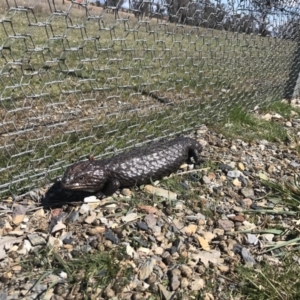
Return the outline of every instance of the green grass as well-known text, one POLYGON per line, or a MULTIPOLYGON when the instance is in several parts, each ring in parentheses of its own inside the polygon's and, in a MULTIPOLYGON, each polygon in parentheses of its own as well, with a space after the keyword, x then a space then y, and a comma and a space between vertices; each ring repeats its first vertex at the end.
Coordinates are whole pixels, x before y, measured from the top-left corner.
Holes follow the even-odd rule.
POLYGON ((293 117, 294 114, 300 114, 300 110, 298 107, 294 107, 287 103, 286 103, 279 101, 275 101, 277 102, 270 103, 266 106, 261 108, 260 111, 260 113, 277 113, 281 115, 281 116, 285 118, 289 118, 293 117))
MULTIPOLYGON (((77 286, 85 299, 95 299, 103 289, 109 285, 116 286, 120 289, 130 282, 133 271, 130 264, 124 264, 123 261, 126 256, 126 250, 121 246, 109 250, 95 251, 91 253, 86 253, 78 251, 77 255, 70 260, 67 256, 63 256, 54 250, 49 248, 40 250, 30 257, 33 259, 23 259, 21 263, 24 272, 27 274, 28 278, 36 278, 37 274, 39 274, 41 280, 52 274, 58 275, 64 272, 68 275, 65 281, 69 287, 73 287, 77 286), (32 273, 32 270, 39 271, 32 273)), ((64 283, 53 282, 53 286, 60 287, 58 286, 64 283)))
POLYGON ((269 191, 269 197, 272 202, 286 205, 292 208, 292 211, 296 213, 295 214, 299 211, 300 206, 300 183, 298 175, 295 175, 293 179, 289 179, 283 180, 280 182, 267 181, 263 181, 264 185, 268 187, 269 191))
POLYGON ((299 264, 295 262, 293 255, 289 254, 280 262, 279 266, 274 266, 263 261, 261 264, 253 269, 242 266, 236 269, 235 276, 233 277, 239 284, 239 289, 235 296, 245 297, 242 299, 253 300, 284 300, 298 299, 300 291, 299 269, 299 264))
POLYGON ((240 107, 236 107, 231 111, 229 113, 225 120, 219 123, 211 125, 215 130, 223 134, 229 138, 241 138, 245 141, 261 140, 263 139, 267 140, 271 142, 284 142, 288 137, 286 130, 283 125, 274 121, 268 121, 260 119, 256 117, 252 114, 248 112, 244 109, 240 107))

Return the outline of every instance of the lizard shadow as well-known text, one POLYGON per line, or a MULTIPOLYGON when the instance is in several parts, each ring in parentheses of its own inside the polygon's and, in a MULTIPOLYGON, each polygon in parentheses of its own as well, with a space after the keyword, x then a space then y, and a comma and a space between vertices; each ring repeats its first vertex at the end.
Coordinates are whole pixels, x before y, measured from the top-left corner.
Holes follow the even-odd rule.
POLYGON ((59 208, 66 204, 76 205, 84 203, 83 202, 84 198, 94 195, 93 193, 82 191, 69 191, 61 188, 61 184, 60 181, 56 181, 53 185, 49 187, 49 188, 41 200, 41 203, 44 208, 51 208, 51 209, 55 208, 59 208))

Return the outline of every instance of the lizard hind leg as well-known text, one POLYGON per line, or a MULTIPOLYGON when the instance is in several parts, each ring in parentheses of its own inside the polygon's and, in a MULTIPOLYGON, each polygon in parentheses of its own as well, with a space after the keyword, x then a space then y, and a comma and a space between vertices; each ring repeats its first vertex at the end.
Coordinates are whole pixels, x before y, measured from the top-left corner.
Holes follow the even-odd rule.
POLYGON ((200 161, 200 153, 202 149, 200 145, 199 144, 199 149, 195 147, 190 147, 188 151, 189 161, 192 162, 191 157, 192 159, 193 157, 194 163, 199 163, 200 161))

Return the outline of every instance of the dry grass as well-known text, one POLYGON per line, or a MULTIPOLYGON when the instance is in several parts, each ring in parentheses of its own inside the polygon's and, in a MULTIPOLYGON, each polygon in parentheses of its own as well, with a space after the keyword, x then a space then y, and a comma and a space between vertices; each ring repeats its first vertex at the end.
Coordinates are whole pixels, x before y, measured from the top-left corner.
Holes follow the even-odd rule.
MULTIPOLYGON (((165 136, 191 129, 202 123, 221 119, 236 106, 251 107, 259 103, 280 99, 289 70, 289 64, 295 45, 291 42, 250 35, 237 34, 216 30, 171 24, 165 20, 151 19, 137 20, 131 13, 121 12, 116 16, 108 13, 101 8, 86 9, 70 2, 56 4, 56 14, 53 5, 45 1, 28 1, 23 5, 33 7, 32 11, 16 10, 2 11, 2 26, 0 30, 0 44, 4 45, 0 62, 3 67, 0 73, 0 118, 4 121, 0 125, 1 160, 0 167, 0 185, 20 180, 20 184, 28 181, 35 185, 35 178, 44 177, 46 169, 50 177, 59 172, 59 167, 79 157, 90 154, 97 156, 137 143, 154 137, 165 136), (33 170, 42 175, 36 177, 33 170), (67 16, 60 12, 67 11, 67 16)), ((7 4, 1 3, 2 10, 7 4)), ((12 8, 14 1, 9 0, 12 8)))

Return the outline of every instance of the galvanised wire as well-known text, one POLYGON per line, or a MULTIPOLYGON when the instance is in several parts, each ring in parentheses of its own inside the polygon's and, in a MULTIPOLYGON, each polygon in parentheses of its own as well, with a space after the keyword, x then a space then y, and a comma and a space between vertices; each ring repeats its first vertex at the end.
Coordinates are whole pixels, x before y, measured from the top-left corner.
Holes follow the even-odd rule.
POLYGON ((288 81, 292 90, 291 69, 297 65, 295 58, 299 43, 297 32, 299 8, 290 1, 223 1, 151 0, 125 1, 110 0, 105 3, 83 1, 25 0, 7 0, 1 4, 0 21, 0 196, 11 194, 16 195, 41 186, 62 173, 68 164, 89 154, 100 158, 145 142, 193 130, 205 123, 215 122, 225 117, 229 110, 238 106, 251 109, 256 106, 283 98, 288 81))

